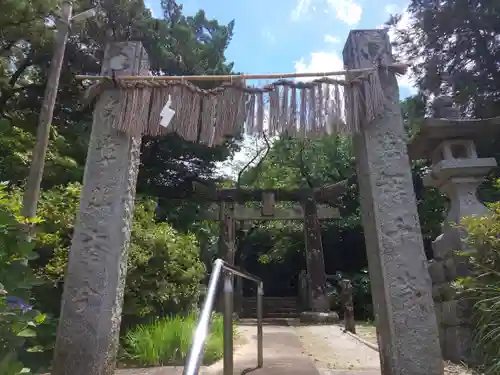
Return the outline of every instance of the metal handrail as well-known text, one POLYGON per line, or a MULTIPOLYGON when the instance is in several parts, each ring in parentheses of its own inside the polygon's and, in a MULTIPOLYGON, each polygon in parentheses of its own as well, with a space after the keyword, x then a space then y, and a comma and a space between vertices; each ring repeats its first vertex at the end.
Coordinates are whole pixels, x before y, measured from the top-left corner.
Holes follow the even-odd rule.
POLYGON ((200 315, 199 321, 194 334, 191 348, 183 371, 183 375, 198 375, 199 370, 201 363, 205 341, 207 336, 220 278, 224 270, 224 310, 223 317, 224 333, 224 348, 223 371, 223 375, 233 375, 233 275, 238 276, 253 281, 258 284, 257 297, 257 368, 263 368, 263 316, 262 311, 263 287, 263 283, 261 279, 251 274, 241 270, 225 262, 221 259, 217 259, 214 263, 212 273, 210 277, 207 294, 200 315))

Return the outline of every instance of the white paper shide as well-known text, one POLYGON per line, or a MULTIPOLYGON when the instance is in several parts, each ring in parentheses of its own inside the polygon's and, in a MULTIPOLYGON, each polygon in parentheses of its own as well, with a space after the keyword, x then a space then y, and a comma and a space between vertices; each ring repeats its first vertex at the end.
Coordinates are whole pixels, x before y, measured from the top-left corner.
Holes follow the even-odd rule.
POLYGON ((171 97, 169 94, 168 100, 166 104, 163 108, 160 114, 161 119, 159 124, 163 127, 167 128, 176 112, 171 108, 172 101, 171 103, 171 97))

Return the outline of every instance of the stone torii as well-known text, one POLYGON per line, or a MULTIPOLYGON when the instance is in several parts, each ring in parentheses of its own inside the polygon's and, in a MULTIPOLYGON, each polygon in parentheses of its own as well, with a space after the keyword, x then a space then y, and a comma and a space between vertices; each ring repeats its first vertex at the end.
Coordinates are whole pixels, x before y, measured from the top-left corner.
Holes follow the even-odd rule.
MULTIPOLYGON (((370 121, 362 121, 359 131, 354 137, 354 146, 360 195, 361 210, 378 332, 382 374, 442 375, 444 371, 433 299, 431 279, 428 272, 411 173, 395 72, 387 68, 394 62, 387 30, 352 30, 349 35, 343 53, 345 68, 349 70, 360 69, 375 69, 380 87, 378 98, 382 97, 382 112, 370 121)), ((114 125, 123 99, 118 88, 112 87, 104 91, 96 105, 86 162, 81 199, 70 250, 52 371, 53 375, 114 374, 126 275, 127 255, 132 223, 135 193, 140 157, 141 136, 118 131, 114 125)), ((147 55, 139 42, 124 42, 106 45, 102 67, 102 76, 148 75, 150 69, 147 55)), ((347 102, 352 103, 370 99, 369 83, 361 82, 358 90, 347 93, 347 102)), ((351 110, 356 107, 361 119, 368 118, 361 106, 351 106, 351 110)))
POLYGON ((203 198, 217 202, 210 207, 209 211, 202 215, 202 219, 219 221, 220 228, 219 253, 222 258, 231 264, 235 264, 235 222, 240 221, 277 220, 304 220, 304 229, 308 283, 308 297, 311 309, 316 312, 327 312, 329 308, 326 292, 326 277, 320 227, 319 220, 335 219, 339 217, 339 210, 326 204, 317 204, 317 202, 329 202, 344 192, 346 188, 346 181, 316 189, 296 189, 292 190, 278 189, 218 189, 196 184, 195 189, 203 198), (298 202, 290 208, 279 208, 275 206, 276 201, 289 201, 298 202), (244 202, 260 202, 261 208, 244 207, 244 202))

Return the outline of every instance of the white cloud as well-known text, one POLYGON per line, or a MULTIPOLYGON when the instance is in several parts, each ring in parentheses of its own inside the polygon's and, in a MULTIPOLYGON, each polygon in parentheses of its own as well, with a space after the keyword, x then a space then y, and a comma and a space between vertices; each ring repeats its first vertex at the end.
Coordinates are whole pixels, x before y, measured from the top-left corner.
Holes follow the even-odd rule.
POLYGON ((268 30, 265 29, 261 31, 261 35, 263 39, 267 42, 271 44, 274 44, 276 41, 276 39, 273 33, 272 33, 268 30))
POLYGON ((352 0, 327 0, 329 5, 336 13, 336 18, 344 22, 349 25, 355 25, 360 21, 362 13, 362 7, 357 3, 352 0))
POLYGON ((315 12, 321 9, 323 13, 331 14, 329 13, 334 13, 336 18, 349 25, 354 25, 358 23, 362 14, 362 7, 354 0, 298 0, 296 5, 290 14, 292 21, 297 21, 307 14, 311 11, 315 12))
POLYGON ((291 17, 292 21, 296 21, 304 15, 307 14, 311 5, 311 0, 298 0, 297 4, 291 13, 291 17))
MULTIPOLYGON (((343 62, 339 56, 336 52, 329 52, 321 51, 311 53, 309 60, 302 58, 298 61, 295 62, 295 71, 298 73, 317 73, 326 72, 339 71, 343 70, 343 62)), ((310 81, 315 79, 318 77, 307 77, 305 78, 298 78, 298 80, 306 81, 310 81)))
POLYGON ((324 41, 328 43, 336 43, 340 42, 340 39, 337 37, 330 35, 325 35, 324 37, 324 41))
MULTIPOLYGON (((295 62, 295 73, 320 73, 325 72, 340 71, 344 70, 344 66, 343 61, 337 52, 333 51, 330 52, 326 51, 318 51, 310 54, 309 58, 302 57, 300 60, 295 62)), ((414 78, 408 73, 403 76, 398 76, 398 82, 400 87, 409 90, 411 94, 415 94, 417 91, 414 78)), ((318 77, 303 77, 296 80, 305 81, 312 81, 318 77)), ((345 77, 339 75, 337 78, 342 79, 345 77)))
POLYGON ((395 14, 399 12, 399 7, 395 4, 387 4, 384 9, 388 14, 395 14))

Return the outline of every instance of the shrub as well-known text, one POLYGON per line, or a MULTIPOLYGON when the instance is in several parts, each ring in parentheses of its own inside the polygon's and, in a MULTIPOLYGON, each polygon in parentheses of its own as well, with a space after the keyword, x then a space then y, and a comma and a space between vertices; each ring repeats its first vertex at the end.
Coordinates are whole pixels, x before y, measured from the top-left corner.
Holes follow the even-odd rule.
POLYGON ((495 203, 490 206, 492 214, 487 216, 466 218, 463 222, 468 233, 468 240, 473 252, 467 254, 473 267, 472 275, 459 281, 460 286, 464 287, 466 292, 474 301, 473 315, 474 329, 473 350, 475 354, 485 365, 486 374, 500 374, 500 203, 495 203))
POLYGON ((371 292, 370 279, 368 274, 368 270, 364 269, 356 273, 346 273, 338 272, 333 276, 336 276, 327 283, 327 293, 330 303, 330 308, 335 311, 343 312, 343 308, 341 300, 341 290, 340 281, 343 279, 350 279, 353 287, 353 296, 354 312, 356 319, 362 320, 373 319, 373 308, 371 292))
MULTIPOLYGON (((155 219, 156 202, 152 199, 147 198, 136 201, 129 253, 122 323, 126 327, 146 321, 152 318, 190 311, 199 299, 199 286, 206 270, 199 256, 199 249, 194 235, 176 232, 168 223, 158 223, 155 219)), ((39 216, 44 219, 37 226, 36 251, 39 255, 38 260, 30 262, 38 276, 47 279, 51 282, 34 289, 38 306, 45 312, 59 316, 62 287, 76 214, 78 207, 81 188, 81 184, 73 183, 43 192, 38 208, 39 216)), ((12 202, 20 202, 20 195, 18 191, 11 198, 12 202)))
POLYGON ((142 202, 136 206, 132 237, 129 253, 127 280, 123 313, 124 319, 134 322, 138 316, 141 322, 152 318, 168 316, 174 314, 189 312, 195 307, 199 299, 200 291, 200 285, 205 273, 205 267, 200 258, 199 247, 194 235, 180 233, 175 230, 167 223, 155 223, 155 216, 156 205, 153 200, 142 202))
POLYGON ((33 339, 36 335, 36 327, 44 322, 45 316, 32 309, 31 288, 39 282, 25 261, 37 257, 33 250, 34 244, 27 240, 25 233, 21 230, 21 226, 28 223, 16 216, 11 208, 9 198, 1 186, 0 191, 0 374, 12 375, 31 372, 22 362, 23 356, 26 352, 43 350, 43 348, 33 346, 33 339))
MULTIPOLYGON (((191 346, 193 336, 197 322, 197 314, 191 313, 186 316, 176 316, 159 319, 150 324, 137 326, 128 332, 124 339, 124 360, 139 366, 155 366, 178 365, 184 364, 191 346)), ((203 364, 210 364, 221 358, 223 354, 223 322, 221 317, 213 313, 211 328, 206 341, 203 360, 203 364)))
MULTIPOLYGON (((177 232, 166 223, 156 223, 155 218, 155 202, 151 199, 138 199, 136 205, 129 254, 122 323, 124 329, 154 318, 191 310, 198 301, 200 283, 205 271, 194 236, 177 232)), ((32 291, 34 307, 55 318, 59 317, 64 278, 81 188, 80 184, 74 183, 44 191, 38 206, 38 212, 43 221, 37 222, 37 234, 31 245, 39 257, 32 257, 25 271, 33 272, 37 278, 48 282, 33 287, 32 291)), ((57 319, 50 319, 37 330, 36 344, 44 349, 52 349, 55 343, 57 319)), ((0 206, 16 215, 20 212, 21 192, 14 191, 7 197, 0 200, 0 206)), ((50 351, 29 353, 30 360, 49 365, 52 356, 50 351)), ((0 283, 4 274, 10 282, 12 275, 22 275, 18 272, 5 273, 0 268, 0 283)), ((2 219, 0 210, 0 226, 2 219)))

